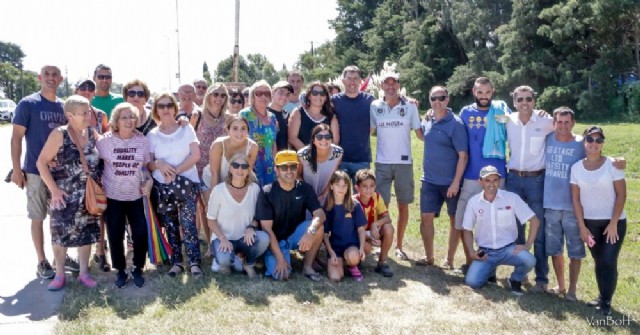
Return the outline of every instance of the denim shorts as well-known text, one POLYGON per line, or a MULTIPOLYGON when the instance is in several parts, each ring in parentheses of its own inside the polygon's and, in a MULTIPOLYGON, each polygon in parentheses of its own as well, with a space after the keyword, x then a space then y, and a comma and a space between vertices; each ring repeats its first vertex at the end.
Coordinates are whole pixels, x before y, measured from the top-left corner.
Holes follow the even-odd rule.
POLYGON ((584 243, 580 237, 580 232, 577 220, 573 211, 561 210, 545 209, 545 248, 547 256, 558 256, 563 255, 563 250, 565 239, 566 241, 568 258, 572 259, 581 259, 586 257, 586 253, 584 243))
POLYGON ((420 191, 420 207, 421 213, 435 213, 437 217, 445 201, 447 205, 447 212, 449 216, 455 216, 459 196, 459 192, 453 197, 447 197, 447 191, 450 185, 437 185, 424 181, 423 180, 420 191))

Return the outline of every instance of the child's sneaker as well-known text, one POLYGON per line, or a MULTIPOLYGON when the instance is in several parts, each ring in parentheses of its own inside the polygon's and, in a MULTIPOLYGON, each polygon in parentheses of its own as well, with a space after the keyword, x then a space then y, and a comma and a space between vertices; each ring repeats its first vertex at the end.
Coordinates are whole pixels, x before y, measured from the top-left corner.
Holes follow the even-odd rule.
POLYGON ((357 281, 362 281, 363 279, 363 275, 359 269, 358 266, 350 266, 349 265, 348 270, 353 279, 357 281))
POLYGON ((91 288, 93 288, 97 286, 97 282, 93 279, 92 279, 88 273, 86 273, 79 276, 78 279, 79 282, 86 287, 91 288))
POLYGON ((66 279, 64 275, 62 276, 57 276, 52 280, 48 286, 48 290, 51 291, 56 291, 60 290, 64 287, 66 283, 66 279))

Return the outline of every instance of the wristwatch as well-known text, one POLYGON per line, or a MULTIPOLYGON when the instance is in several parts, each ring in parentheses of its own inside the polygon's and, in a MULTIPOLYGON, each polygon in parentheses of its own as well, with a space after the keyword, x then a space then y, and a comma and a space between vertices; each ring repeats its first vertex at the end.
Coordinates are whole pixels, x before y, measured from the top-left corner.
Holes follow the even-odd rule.
POLYGON ((316 228, 312 227, 314 226, 309 226, 311 227, 308 230, 308 231, 311 235, 315 235, 317 231, 316 228))

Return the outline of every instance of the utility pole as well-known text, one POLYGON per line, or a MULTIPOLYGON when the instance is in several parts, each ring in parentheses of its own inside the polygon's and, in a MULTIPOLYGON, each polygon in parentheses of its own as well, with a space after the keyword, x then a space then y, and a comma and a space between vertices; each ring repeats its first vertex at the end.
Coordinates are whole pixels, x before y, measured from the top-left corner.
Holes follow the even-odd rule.
POLYGON ((181 84, 181 79, 180 58, 180 53, 179 32, 179 21, 178 4, 178 0, 175 1, 176 5, 176 31, 177 39, 176 37, 177 47, 177 60, 178 64, 176 77, 178 80, 178 84, 181 84))
POLYGON ((240 0, 235 0, 235 36, 233 56, 233 61, 232 82, 238 82, 239 52, 239 29, 240 7, 240 0))

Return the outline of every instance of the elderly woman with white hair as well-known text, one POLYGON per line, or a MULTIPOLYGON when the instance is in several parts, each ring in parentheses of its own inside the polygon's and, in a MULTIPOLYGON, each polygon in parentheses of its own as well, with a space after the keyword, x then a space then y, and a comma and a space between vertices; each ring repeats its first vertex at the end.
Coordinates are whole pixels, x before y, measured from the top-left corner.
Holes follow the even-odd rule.
POLYGON ((274 159, 276 151, 276 137, 278 129, 278 125, 274 114, 268 111, 267 107, 271 101, 271 88, 266 81, 260 80, 252 85, 249 92, 249 106, 238 113, 249 122, 249 137, 255 141, 258 145, 259 149, 254 169, 258 182, 261 187, 271 183, 275 180, 274 163, 274 159))
POLYGON ((56 275, 52 282, 48 285, 48 289, 54 291, 62 289, 66 285, 65 270, 65 259, 67 248, 72 247, 78 247, 78 258, 80 269, 78 280, 82 285, 93 289, 98 283, 88 274, 88 266, 91 247, 98 239, 99 233, 98 216, 90 214, 87 210, 85 204, 85 191, 87 176, 82 160, 86 160, 88 173, 94 180, 98 180, 101 173, 101 167, 96 144, 99 135, 94 128, 90 127, 90 103, 85 97, 74 95, 65 100, 64 112, 69 124, 57 128, 50 134, 40 154, 36 164, 43 181, 51 193, 50 208, 50 225, 52 245, 56 262, 56 275))
POLYGON ((114 285, 119 288, 125 286, 130 276, 125 272, 126 264, 124 245, 125 224, 128 220, 130 226, 133 243, 133 266, 131 273, 135 286, 142 287, 145 281, 142 275, 146 260, 146 256, 148 249, 148 236, 142 195, 149 195, 153 184, 151 177, 144 168, 150 161, 149 145, 146 138, 136 127, 140 114, 139 109, 130 103, 125 102, 119 104, 113 109, 109 125, 111 130, 99 139, 97 143, 100 158, 104 160, 105 166, 102 181, 107 199, 107 208, 105 215, 110 248, 111 259, 117 272, 114 285))

